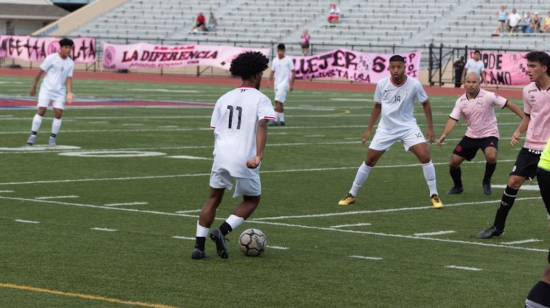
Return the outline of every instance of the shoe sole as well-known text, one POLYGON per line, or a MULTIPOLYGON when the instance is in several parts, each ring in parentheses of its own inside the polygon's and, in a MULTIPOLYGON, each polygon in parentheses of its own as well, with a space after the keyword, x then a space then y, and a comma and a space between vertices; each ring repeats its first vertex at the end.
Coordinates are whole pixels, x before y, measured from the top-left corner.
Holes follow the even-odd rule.
POLYGON ((355 199, 354 201, 347 203, 343 203, 339 202, 338 205, 342 206, 351 205, 349 204, 354 204, 355 203, 355 199))
POLYGON ((483 239, 490 239, 494 237, 499 237, 503 235, 504 235, 505 232, 500 233, 502 234, 496 235, 492 235, 488 237, 481 237, 479 233, 478 236, 478 238, 483 239))
POLYGON ((217 254, 223 259, 229 258, 228 257, 227 248, 225 243, 225 239, 221 238, 221 233, 217 230, 215 230, 210 236, 211 240, 215 242, 216 246, 217 254), (213 233, 215 232, 216 234, 213 233))

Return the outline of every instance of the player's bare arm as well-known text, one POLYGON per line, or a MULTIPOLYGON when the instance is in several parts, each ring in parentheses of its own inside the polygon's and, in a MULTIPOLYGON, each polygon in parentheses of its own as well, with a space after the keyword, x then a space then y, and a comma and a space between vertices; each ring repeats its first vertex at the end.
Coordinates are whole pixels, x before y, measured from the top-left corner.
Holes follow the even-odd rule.
POLYGON ((248 168, 254 169, 258 167, 262 159, 266 143, 267 137, 267 119, 263 119, 258 122, 258 125, 256 135, 256 142, 257 152, 256 156, 249 160, 248 160, 246 164, 248 168))
POLYGON ((464 68, 463 73, 461 79, 461 84, 464 84, 465 82, 465 76, 467 75, 468 69, 466 68, 464 68))
POLYGON ((518 106, 513 103, 509 101, 508 100, 505 107, 507 108, 516 114, 522 119, 525 117, 524 113, 518 106))
POLYGON ((266 88, 267 87, 269 88, 271 85, 273 81, 275 71, 274 73, 273 69, 270 73, 270 74, 267 84, 266 88))
POLYGON ((290 91, 293 91, 295 79, 295 70, 292 70, 292 76, 290 84, 290 91))
POLYGON ((33 84, 29 93, 32 97, 33 96, 36 94, 36 89, 39 81, 42 76, 45 72, 44 70, 40 69, 39 69, 34 79, 33 84))
POLYGON ((68 77, 66 81, 66 85, 67 93, 66 102, 70 104, 72 103, 75 97, 76 97, 72 91, 72 78, 70 77, 68 77))
POLYGON ((367 140, 371 133, 373 127, 379 117, 381 113, 381 104, 379 103, 375 103, 371 112, 367 129, 363 136, 362 141, 363 146, 365 145, 367 140))
POLYGON ((422 103, 423 108, 425 113, 428 127, 427 134, 430 143, 433 143, 435 139, 435 134, 434 134, 432 117, 431 106, 429 100, 426 100, 426 101, 422 103))
POLYGON ((437 141, 437 145, 440 146, 442 146, 442 144, 446 138, 455 127, 458 121, 458 120, 451 118, 449 118, 445 126, 444 131, 441 136, 437 141))
POLYGON ((522 121, 519 126, 513 134, 512 137, 511 141, 511 145, 514 146, 518 144, 520 139, 521 139, 521 134, 525 132, 527 130, 530 120, 530 116, 527 114, 525 114, 522 121))

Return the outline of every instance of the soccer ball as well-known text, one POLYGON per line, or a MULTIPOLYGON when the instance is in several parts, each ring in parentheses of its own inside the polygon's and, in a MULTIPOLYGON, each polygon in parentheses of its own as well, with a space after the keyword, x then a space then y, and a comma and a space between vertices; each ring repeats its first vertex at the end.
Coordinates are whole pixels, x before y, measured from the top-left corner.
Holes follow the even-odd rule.
POLYGON ((265 251, 266 245, 266 236, 261 230, 252 228, 253 229, 248 229, 244 231, 239 237, 238 245, 240 250, 247 256, 259 256, 265 251))

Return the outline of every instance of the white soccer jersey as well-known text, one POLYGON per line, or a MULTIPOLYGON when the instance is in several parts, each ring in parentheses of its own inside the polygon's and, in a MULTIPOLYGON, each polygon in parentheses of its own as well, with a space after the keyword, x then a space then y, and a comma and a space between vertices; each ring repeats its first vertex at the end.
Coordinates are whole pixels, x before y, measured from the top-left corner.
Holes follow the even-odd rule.
POLYGON ((259 167, 255 169, 248 169, 245 162, 257 155, 256 142, 256 134, 258 121, 264 119, 270 120, 275 119, 275 113, 269 98, 255 88, 249 87, 240 87, 230 91, 224 95, 217 101, 213 111, 210 126, 214 131, 215 142, 214 143, 214 162, 212 167, 212 171, 228 171, 233 177, 242 178, 254 178, 259 176, 259 167))
POLYGON ((388 133, 396 133, 405 131, 418 126, 413 114, 414 111, 415 99, 422 103, 427 101, 428 97, 420 82, 413 78, 406 76, 407 79, 404 84, 398 87, 391 82, 391 77, 387 77, 379 81, 376 87, 374 98, 374 102, 381 105, 381 119, 376 130, 388 133))
POLYGON ((53 96, 60 96, 64 97, 66 94, 66 88, 65 84, 67 79, 68 78, 73 76, 74 64, 73 60, 67 56, 66 60, 61 58, 58 53, 48 55, 39 67, 46 72, 46 75, 43 79, 41 86, 40 91, 46 91, 53 96))
POLYGON ((474 59, 470 58, 467 62, 465 66, 466 69, 468 69, 468 73, 473 72, 475 72, 481 77, 482 72, 485 70, 485 66, 483 61, 482 60, 476 61, 474 59))
POLYGON ((275 74, 274 88, 281 88, 283 87, 289 89, 289 80, 292 75, 292 70, 294 70, 294 64, 291 58, 286 56, 282 59, 277 58, 279 57, 274 58, 272 62, 272 67, 271 67, 275 74))

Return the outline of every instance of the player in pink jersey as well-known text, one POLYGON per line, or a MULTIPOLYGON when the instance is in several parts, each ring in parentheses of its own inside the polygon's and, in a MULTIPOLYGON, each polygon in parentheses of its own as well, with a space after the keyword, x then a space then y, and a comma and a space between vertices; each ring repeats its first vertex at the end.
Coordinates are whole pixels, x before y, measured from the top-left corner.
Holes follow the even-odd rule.
POLYGON ((196 244, 191 255, 192 259, 201 259, 206 257, 205 251, 205 242, 211 226, 215 219, 216 211, 222 200, 226 188, 231 190, 235 180, 235 190, 234 197, 242 194, 243 200, 221 226, 210 234, 210 238, 215 242, 217 253, 221 258, 228 258, 228 253, 225 241, 225 236, 240 225, 252 214, 259 204, 261 193, 261 185, 259 173, 260 163, 263 157, 267 136, 267 121, 275 118, 275 114, 269 98, 259 91, 263 72, 268 66, 269 59, 259 52, 247 52, 240 55, 232 61, 230 71, 232 75, 241 77, 242 82, 241 86, 225 94, 217 101, 213 111, 210 126, 214 131, 214 159, 210 179, 210 195, 203 207, 196 228, 196 244))
POLYGON ((467 123, 467 130, 465 135, 454 150, 449 163, 450 172, 454 185, 446 194, 459 194, 463 192, 463 187, 461 179, 461 170, 460 166, 465 159, 469 161, 473 159, 480 148, 486 156, 486 167, 482 185, 485 194, 489 196, 492 192, 490 181, 496 167, 498 150, 499 132, 494 107, 507 108, 522 118, 524 114, 516 105, 495 93, 484 90, 480 88, 480 77, 475 71, 467 74, 465 83, 466 93, 461 96, 456 102, 447 122, 443 133, 437 142, 437 145, 441 146, 443 142, 456 125, 462 115, 467 123))
POLYGON ((527 61, 527 73, 532 81, 523 89, 524 111, 525 115, 521 123, 512 136, 511 144, 514 145, 518 144, 522 133, 527 131, 525 143, 518 155, 514 166, 510 175, 508 183, 501 200, 500 206, 496 214, 493 226, 481 231, 478 235, 479 238, 488 239, 494 236, 501 236, 504 232, 506 219, 508 214, 514 203, 517 193, 524 182, 532 179, 536 176, 537 166, 542 152, 550 135, 550 57, 547 53, 538 51, 528 53, 525 57, 527 61))

